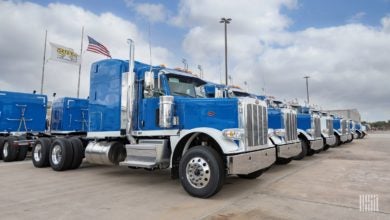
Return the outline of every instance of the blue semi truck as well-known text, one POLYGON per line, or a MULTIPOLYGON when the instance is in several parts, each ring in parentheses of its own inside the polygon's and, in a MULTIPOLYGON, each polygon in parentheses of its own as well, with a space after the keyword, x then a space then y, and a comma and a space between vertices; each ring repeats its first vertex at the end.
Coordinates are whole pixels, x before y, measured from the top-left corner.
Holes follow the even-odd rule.
POLYGON ((7 162, 18 160, 24 160, 28 151, 32 149, 29 142, 33 137, 35 135, 45 132, 46 128, 46 116, 47 96, 45 95, 30 94, 6 91, 0 91, 0 158, 7 162))
MULTIPOLYGON (((301 143, 298 137, 297 128, 297 114, 296 110, 292 108, 283 102, 278 100, 267 98, 268 108, 268 115, 269 137, 272 142, 277 148, 277 164, 286 164, 290 162, 293 158, 301 154, 302 150, 301 143)), ((263 99, 263 96, 258 96, 259 99, 263 99)))
POLYGON ((274 147, 268 145, 267 111, 265 102, 248 97, 227 99, 209 98, 204 97, 204 89, 205 81, 189 73, 159 66, 152 66, 134 61, 134 48, 132 43, 129 61, 115 59, 103 60, 93 64, 90 71, 89 129, 87 133, 87 142, 85 150, 81 144, 74 144, 65 138, 56 138, 50 148, 49 157, 51 167, 57 171, 71 169, 73 164, 84 152, 86 161, 93 164, 118 165, 134 168, 144 168, 149 170, 170 168, 172 178, 179 178, 184 189, 192 196, 206 198, 212 196, 220 190, 224 183, 225 176, 234 174, 244 178, 255 178, 261 175, 263 171, 274 163, 276 152, 274 147))
POLYGON ((227 94, 221 96, 230 98, 239 97, 254 97, 260 100, 266 101, 267 105, 268 127, 269 144, 276 146, 277 157, 276 164, 288 164, 295 157, 301 153, 301 144, 297 134, 297 112, 281 101, 268 97, 255 95, 244 91, 236 86, 228 86, 211 83, 209 82, 206 86, 206 94, 210 97, 218 96, 215 94, 227 94))
POLYGON ((49 149, 52 138, 59 135, 69 137, 74 136, 78 137, 85 136, 88 124, 87 120, 88 118, 88 101, 85 99, 78 99, 66 97, 54 100, 51 109, 51 123, 47 123, 46 119, 47 107, 47 95, 41 95, 4 91, 0 91, 0 158, 7 162, 24 160, 28 152, 32 150, 32 160, 35 166, 40 167, 47 166, 48 162, 46 149, 49 149), (42 156, 47 159, 42 159, 42 156))
MULTIPOLYGON (((32 147, 32 161, 34 166, 40 168, 50 166, 49 153, 52 144, 56 137, 66 137, 67 139, 72 145, 84 147, 86 142, 84 138, 89 127, 88 114, 88 105, 89 103, 87 99, 83 99, 68 97, 62 97, 54 100, 52 104, 49 130, 44 134, 35 137, 30 143, 32 147)), ((84 155, 80 149, 78 157, 77 155, 72 164, 71 169, 78 168, 82 162, 84 155)))
POLYGON ((319 111, 314 110, 309 108, 311 107, 302 106, 296 103, 293 103, 292 106, 298 111, 297 118, 298 136, 302 144, 302 151, 295 159, 299 160, 306 156, 311 156, 315 153, 319 153, 323 149, 324 145, 323 139, 321 135, 321 122, 320 115, 319 111))
POLYGON ((329 114, 325 112, 321 112, 320 118, 321 126, 321 135, 323 139, 324 145, 324 146, 323 150, 327 150, 331 147, 334 147, 336 143, 336 138, 334 134, 333 121, 333 117, 329 115, 329 114))
POLYGON ((338 146, 342 144, 347 142, 348 140, 347 121, 338 116, 334 116, 333 124, 336 140, 336 146, 338 146))

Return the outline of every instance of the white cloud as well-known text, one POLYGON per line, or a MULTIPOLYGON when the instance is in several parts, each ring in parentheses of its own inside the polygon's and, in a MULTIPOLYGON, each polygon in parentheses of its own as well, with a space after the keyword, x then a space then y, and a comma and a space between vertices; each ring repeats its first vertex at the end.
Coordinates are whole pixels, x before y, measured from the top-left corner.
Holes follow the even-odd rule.
MULTIPOLYGON (((1 68, 0 77, 0 90, 7 90, 25 92, 39 91, 40 87, 44 38, 45 29, 48 29, 48 41, 64 45, 72 48, 79 52, 80 48, 81 26, 85 26, 85 35, 90 35, 108 48, 114 58, 128 59, 128 47, 126 43, 126 38, 132 38, 136 44, 136 59, 147 62, 149 60, 148 45, 136 25, 110 13, 95 14, 76 6, 55 3, 44 7, 30 2, 20 2, 0 1, 0 29, 2 33, 0 40, 0 64, 1 68)), ((44 94, 51 94, 55 91, 58 96, 76 96, 78 67, 73 65, 50 61, 46 64, 44 94)), ((84 52, 83 59, 81 86, 81 97, 87 97, 89 92, 89 77, 90 65, 97 60, 104 59, 104 56, 88 52, 84 52)), ((173 53, 164 48, 157 46, 153 48, 153 59, 155 63, 169 63, 173 53)), ((88 41, 84 37, 84 50, 86 49, 88 41)), ((50 54, 49 46, 46 54, 50 54)))
POLYGON ((136 12, 140 15, 146 17, 151 22, 162 22, 166 20, 167 16, 167 12, 163 4, 154 4, 144 3, 142 4, 137 4, 135 7, 136 12))
MULTIPOLYGON (((259 94, 262 87, 266 86, 267 92, 280 98, 289 100, 297 97, 302 99, 306 97, 305 83, 303 76, 310 75, 311 100, 325 109, 342 108, 359 108, 365 120, 371 120, 390 119, 390 114, 384 109, 390 109, 390 104, 388 100, 390 93, 388 86, 390 65, 387 54, 390 49, 390 20, 388 16, 382 19, 382 27, 371 27, 360 24, 350 24, 341 26, 325 28, 309 28, 305 30, 296 32, 289 32, 288 28, 292 21, 280 12, 281 7, 293 8, 297 5, 296 1, 199 1, 181 1, 178 14, 173 20, 173 24, 189 27, 188 31, 182 45, 187 54, 190 62, 202 64, 207 78, 219 83, 221 76, 224 82, 224 48, 223 25, 218 23, 220 17, 230 16, 233 20, 228 26, 228 49, 229 71, 233 78, 234 83, 243 86, 243 82, 247 80, 250 91, 259 94)), ((360 19, 365 14, 359 13, 360 19)))
POLYGON ((360 23, 362 19, 366 16, 366 13, 364 12, 358 12, 347 20, 348 23, 360 23))

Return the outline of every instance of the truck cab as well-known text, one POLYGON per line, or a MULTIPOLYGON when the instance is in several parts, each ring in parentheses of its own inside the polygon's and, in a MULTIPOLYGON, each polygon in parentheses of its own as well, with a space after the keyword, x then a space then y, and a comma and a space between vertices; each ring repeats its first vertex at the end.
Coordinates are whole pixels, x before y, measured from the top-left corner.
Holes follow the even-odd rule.
POLYGON ((206 86, 209 88, 209 96, 217 94, 227 94, 223 96, 228 98, 245 97, 256 97, 257 99, 266 101, 267 105, 268 127, 268 131, 269 143, 276 147, 276 164, 287 164, 295 157, 301 153, 301 144, 297 136, 296 111, 292 109, 287 105, 281 101, 271 98, 263 96, 257 96, 244 91, 240 88, 236 86, 227 86, 210 83, 206 86))
POLYGON ((333 123, 333 119, 329 114, 325 112, 321 112, 321 135, 323 139, 324 143, 324 150, 326 150, 330 148, 328 147, 333 147, 336 143, 336 138, 334 134, 333 123))
POLYGON ((296 109, 298 113, 297 118, 298 136, 302 143, 302 153, 294 159, 301 159, 305 156, 310 156, 315 153, 319 153, 324 147, 324 143, 321 134, 321 125, 319 112, 311 109, 309 107, 303 106, 296 104, 291 105, 296 109))
POLYGON ((334 116, 333 124, 335 137, 336 137, 336 145, 338 146, 342 144, 347 142, 348 138, 347 127, 347 121, 344 119, 338 116, 334 116))
MULTIPOLYGON (((268 133, 266 103, 257 99, 246 97, 240 97, 228 99, 207 98, 204 87, 207 82, 187 72, 160 66, 152 66, 133 60, 135 47, 131 46, 130 60, 109 59, 96 62, 91 66, 90 79, 89 112, 89 126, 85 151, 85 160, 93 164, 117 165, 150 170, 170 168, 172 178, 179 178, 184 189, 192 196, 204 198, 212 196, 222 188, 226 175, 237 175, 243 178, 255 179, 275 162, 275 147, 267 145, 268 133)), ((73 154, 68 149, 72 145, 63 138, 55 141, 52 145, 50 159, 52 168, 57 171, 68 170, 76 154, 74 152, 79 152, 79 147, 73 148, 73 154)))
MULTIPOLYGON (((293 158, 301 154, 302 150, 301 143, 298 137, 297 130, 297 112, 285 103, 279 100, 271 98, 267 99, 268 107, 268 119, 269 135, 270 139, 277 149, 277 164, 286 164, 290 162, 293 158)), ((258 96, 259 100, 263 98, 263 96, 258 96)))

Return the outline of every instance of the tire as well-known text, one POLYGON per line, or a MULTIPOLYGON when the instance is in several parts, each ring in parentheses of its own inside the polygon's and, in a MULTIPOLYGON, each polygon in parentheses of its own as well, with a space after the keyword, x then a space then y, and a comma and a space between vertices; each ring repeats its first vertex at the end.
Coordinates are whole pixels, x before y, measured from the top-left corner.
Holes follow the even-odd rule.
POLYGON ((5 142, 5 137, 0 137, 0 160, 4 159, 3 158, 2 154, 4 142, 5 142))
POLYGON ((1 152, 3 157, 3 161, 6 162, 11 162, 16 160, 17 156, 17 150, 15 147, 11 146, 13 142, 17 140, 17 138, 12 136, 8 136, 4 142, 2 152, 1 152))
POLYGON ((17 156, 16 160, 18 161, 22 161, 25 160, 25 159, 27 155, 28 150, 28 146, 19 146, 18 149, 17 156))
POLYGON ((334 147, 340 146, 342 143, 341 144, 340 136, 339 135, 335 135, 336 139, 336 145, 335 143, 334 147))
POLYGON ((285 165, 291 162, 293 160, 291 158, 285 159, 287 158, 277 158, 276 163, 276 164, 281 165, 285 165))
POLYGON ((51 140, 52 139, 43 137, 44 138, 39 138, 34 145, 32 151, 32 161, 34 166, 38 168, 41 168, 50 166, 49 160, 51 141, 51 140))
POLYGON ((330 148, 330 145, 326 144, 326 140, 327 139, 323 138, 323 149, 321 150, 326 151, 330 148))
POLYGON ((79 168, 81 164, 84 157, 84 151, 83 144, 80 139, 76 138, 70 138, 69 140, 71 143, 73 150, 73 156, 72 165, 71 163, 70 169, 75 169, 79 168))
POLYGON ((308 149, 309 147, 307 142, 306 139, 299 138, 299 139, 301 143, 302 152, 300 154, 293 158, 295 160, 299 160, 303 159, 306 155, 308 151, 308 149))
POLYGON ((63 171, 69 169, 72 163, 73 159, 73 150, 71 142, 67 139, 63 138, 57 138, 51 145, 49 155, 49 159, 50 165, 54 171, 63 171))
POLYGON ((224 183, 225 177, 225 171, 224 164, 221 157, 215 150, 210 147, 204 146, 196 146, 189 149, 180 160, 179 169, 179 176, 183 187, 186 192, 191 195, 195 197, 203 198, 207 198, 212 196, 218 192, 222 187, 224 183))
POLYGON ((264 170, 262 169, 257 171, 256 171, 252 173, 244 175, 245 174, 238 174, 237 176, 241 177, 239 178, 248 179, 255 179, 263 174, 264 170))

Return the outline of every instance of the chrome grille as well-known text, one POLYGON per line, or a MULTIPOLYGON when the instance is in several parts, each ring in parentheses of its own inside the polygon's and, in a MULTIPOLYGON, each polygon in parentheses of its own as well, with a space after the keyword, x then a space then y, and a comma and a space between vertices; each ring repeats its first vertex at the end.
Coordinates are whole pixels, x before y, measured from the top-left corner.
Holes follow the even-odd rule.
POLYGON ((286 141, 297 140, 297 116, 295 113, 291 113, 289 112, 284 114, 285 120, 284 118, 285 123, 286 139, 286 141))
POLYGON ((321 137, 321 125, 320 118, 318 117, 314 117, 314 129, 313 127, 314 131, 314 137, 321 137))
POLYGON ((268 126, 268 121, 266 107, 261 106, 259 105, 251 104, 247 104, 246 115, 246 126, 245 131, 247 135, 247 145, 250 147, 256 146, 263 145, 267 144, 268 126))
POLYGON ((341 120, 341 132, 342 134, 346 134, 347 130, 346 131, 347 127, 347 123, 346 120, 342 119, 341 120))
POLYGON ((333 135, 333 120, 331 119, 326 119, 326 127, 328 130, 328 135, 333 135))

